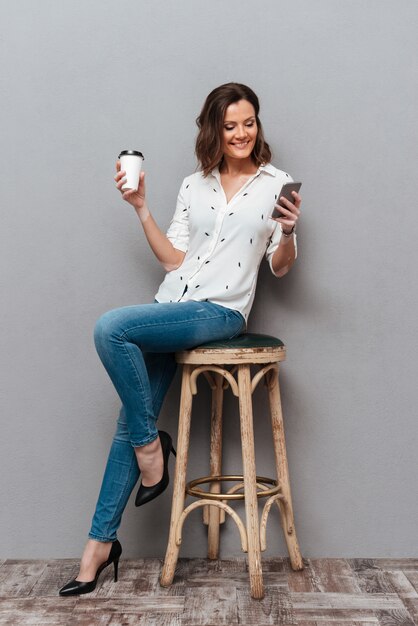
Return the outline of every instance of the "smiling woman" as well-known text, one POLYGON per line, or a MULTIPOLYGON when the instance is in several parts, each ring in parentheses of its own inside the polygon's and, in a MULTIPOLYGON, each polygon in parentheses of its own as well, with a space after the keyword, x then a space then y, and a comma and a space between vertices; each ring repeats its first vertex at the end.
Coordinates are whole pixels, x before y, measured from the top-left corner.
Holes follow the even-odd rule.
POLYGON ((209 341, 230 339, 245 331, 255 293, 258 271, 262 257, 266 256, 274 275, 280 276, 287 272, 296 258, 296 239, 293 232, 300 213, 301 198, 296 194, 293 202, 286 201, 282 217, 273 218, 272 214, 281 186, 291 180, 290 175, 272 166, 270 149, 264 138, 257 95, 246 85, 231 83, 218 87, 209 94, 197 119, 199 130, 195 149, 201 169, 183 179, 177 199, 176 208, 167 233, 160 230, 147 205, 145 185, 145 172, 141 172, 137 189, 123 190, 126 173, 117 161, 115 180, 123 199, 135 209, 151 249, 167 272, 153 302, 116 308, 103 314, 96 324, 94 335, 97 352, 122 402, 121 409, 90 531, 77 576, 59 591, 64 596, 91 593, 104 567, 114 564, 115 578, 122 549, 116 536, 123 512, 140 475, 141 481, 134 501, 140 507, 161 495, 169 483, 168 462, 173 448, 170 434, 157 429, 158 415, 176 369, 175 352, 187 350, 209 341))

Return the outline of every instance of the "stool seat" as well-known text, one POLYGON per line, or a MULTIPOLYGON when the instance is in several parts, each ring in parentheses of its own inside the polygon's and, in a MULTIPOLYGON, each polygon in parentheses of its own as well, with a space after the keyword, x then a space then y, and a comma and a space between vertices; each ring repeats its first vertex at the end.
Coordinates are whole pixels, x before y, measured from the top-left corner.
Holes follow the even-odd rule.
POLYGON ((193 349, 176 353, 176 359, 178 363, 185 364, 232 364, 249 362, 254 363, 268 363, 282 361, 286 359, 286 349, 284 343, 279 339, 273 336, 263 334, 249 333, 245 333, 229 340, 214 341, 202 344, 193 349))
POLYGON ((212 341, 200 345, 195 349, 199 350, 204 349, 249 349, 266 348, 278 346, 283 347, 284 343, 279 339, 270 335, 254 333, 244 333, 232 339, 220 341, 212 341))

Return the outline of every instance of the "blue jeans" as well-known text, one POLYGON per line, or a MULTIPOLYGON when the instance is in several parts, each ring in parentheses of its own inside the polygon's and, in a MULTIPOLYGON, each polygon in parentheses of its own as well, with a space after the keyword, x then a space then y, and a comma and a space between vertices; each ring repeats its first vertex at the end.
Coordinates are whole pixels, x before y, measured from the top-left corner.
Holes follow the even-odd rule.
POLYGON ((187 301, 189 302, 159 303, 129 306, 111 310, 100 317, 95 327, 94 338, 97 351, 122 402, 115 435, 111 447, 89 535, 92 539, 105 542, 114 541, 129 497, 139 477, 139 471, 134 448, 150 443, 158 437, 157 420, 164 398, 176 371, 174 352, 192 348, 209 341, 231 338, 240 334, 245 328, 244 318, 239 312, 210 302, 187 301))

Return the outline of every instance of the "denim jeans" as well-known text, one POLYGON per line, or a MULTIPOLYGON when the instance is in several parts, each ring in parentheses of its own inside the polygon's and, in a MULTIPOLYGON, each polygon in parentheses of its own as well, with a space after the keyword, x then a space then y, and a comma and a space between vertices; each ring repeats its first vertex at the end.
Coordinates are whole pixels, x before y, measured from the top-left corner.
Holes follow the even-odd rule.
POLYGON ((89 534, 90 538, 105 542, 114 541, 129 497, 139 477, 139 471, 134 448, 151 442, 158 437, 157 420, 164 398, 176 371, 175 352, 192 348, 209 341, 231 338, 240 334, 245 328, 244 318, 239 312, 210 302, 186 301, 188 302, 158 303, 129 306, 111 310, 100 317, 95 327, 94 338, 97 351, 122 402, 122 407, 119 416, 89 534))

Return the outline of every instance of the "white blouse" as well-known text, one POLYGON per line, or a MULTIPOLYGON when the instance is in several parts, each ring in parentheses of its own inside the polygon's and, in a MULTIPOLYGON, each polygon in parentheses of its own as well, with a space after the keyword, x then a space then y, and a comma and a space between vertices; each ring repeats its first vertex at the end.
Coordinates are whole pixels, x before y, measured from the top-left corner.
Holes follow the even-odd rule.
POLYGON ((187 253, 180 267, 167 273, 154 298, 160 302, 178 302, 190 300, 209 301, 239 311, 247 321, 254 297, 259 267, 264 253, 273 273, 272 258, 279 244, 282 232, 281 224, 270 218, 283 184, 292 180, 289 174, 276 168, 269 163, 260 167, 228 203, 221 183, 219 169, 215 168, 205 179, 202 172, 195 173, 185 178, 179 191, 175 213, 166 234, 175 248, 187 253))

